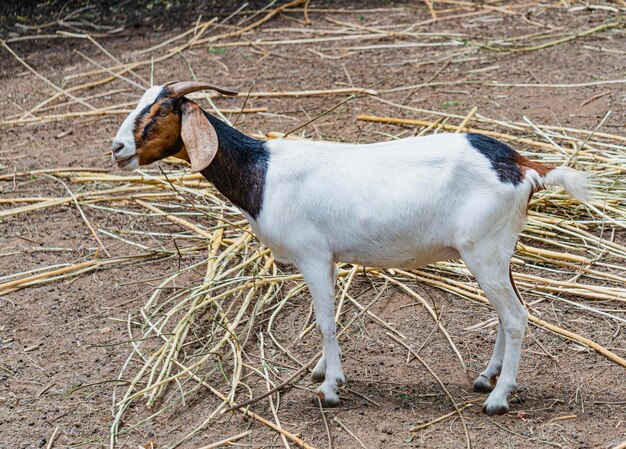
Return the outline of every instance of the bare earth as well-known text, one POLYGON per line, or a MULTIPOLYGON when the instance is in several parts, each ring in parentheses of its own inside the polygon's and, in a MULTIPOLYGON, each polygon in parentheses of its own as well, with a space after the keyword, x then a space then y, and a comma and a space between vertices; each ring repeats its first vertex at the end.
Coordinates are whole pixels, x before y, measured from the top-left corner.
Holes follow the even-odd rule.
MULTIPOLYGON (((626 122, 626 89, 624 83, 579 87, 493 87, 472 81, 532 84, 577 83, 624 78, 626 63, 624 28, 620 26, 536 51, 500 53, 465 46, 349 49, 353 47, 421 41, 391 36, 376 40, 340 40, 297 45, 224 47, 209 51, 201 45, 183 53, 199 79, 240 91, 269 91, 371 87, 377 90, 437 81, 443 84, 385 94, 383 99, 413 107, 466 114, 476 105, 483 116, 509 121, 522 121, 594 129, 609 110, 613 111, 602 127, 603 132, 623 135, 626 122), (470 51, 453 62, 436 60, 455 49, 470 51)), ((113 383, 128 355, 127 317, 136 312, 163 275, 178 270, 176 259, 123 268, 108 269, 16 291, 0 297, 0 449, 45 448, 58 427, 53 447, 109 447, 113 383)), ((417 349, 428 339, 420 354, 443 381, 457 403, 476 402, 463 412, 474 447, 548 448, 610 448, 626 440, 626 369, 581 345, 535 327, 526 336, 516 395, 506 416, 490 418, 480 412, 481 395, 471 392, 471 380, 486 365, 495 340, 496 326, 468 328, 495 316, 491 308, 466 302, 444 291, 413 285, 418 291, 431 296, 468 367, 467 377, 445 339, 436 331, 426 311, 399 288, 392 287, 372 311, 408 337, 407 343, 417 349)), ((388 338, 383 327, 365 319, 341 340, 348 384, 341 407, 324 411, 335 448, 362 447, 334 418, 370 448, 422 447, 453 448, 465 446, 460 420, 455 415, 414 434, 409 429, 453 411, 440 386, 415 359, 408 364, 406 350, 388 338)), ((0 174, 60 167, 100 167, 119 175, 106 154, 123 116, 113 115, 22 126, 3 126, 0 148, 0 174)), ((67 204, 0 220, 0 277, 44 266, 90 260, 97 245, 75 206, 67 204)), ((414 30, 424 33, 463 33, 481 42, 545 32, 585 30, 614 18, 620 1, 606 9, 518 8, 511 14, 485 9, 481 14, 422 25, 414 30)), ((380 1, 350 8, 386 9, 355 12, 319 12, 311 2, 311 26, 302 25, 302 11, 287 12, 234 41, 306 38, 309 34, 285 29, 333 29, 340 26, 327 18, 370 27, 414 23, 431 19, 423 1, 408 6, 380 1)), ((400 109, 372 98, 360 97, 305 128, 307 137, 332 140, 370 142, 413 134, 415 128, 355 121, 357 114, 432 119, 428 114, 400 109)), ((110 59, 88 41, 68 38, 9 43, 12 49, 40 73, 59 86, 65 76, 98 68, 79 55, 78 51, 100 64, 111 65, 110 59)), ((347 95, 329 96, 249 98, 246 107, 268 107, 268 113, 243 115, 236 126, 246 133, 287 132, 335 105, 347 95)), ((206 411, 218 407, 216 396, 200 391, 119 440, 116 446, 136 449, 151 441, 164 448, 198 424, 206 411)), ((282 396, 279 414, 282 426, 317 448, 329 447, 321 410, 311 402, 313 383, 306 376, 282 396)), ((539 307, 543 318, 604 345, 622 357, 626 355, 624 332, 617 322, 584 313, 564 303, 548 300, 539 307)), ((0 107, 5 118, 29 109, 54 94, 52 88, 31 74, 4 48, 0 62, 3 91, 0 107)), ((248 447, 284 447, 276 432, 235 413, 220 417, 182 447, 197 448, 252 428, 253 433, 237 442, 248 447)), ((133 51, 156 45, 191 28, 198 16, 184 17, 177 27, 142 26, 97 39, 112 54, 125 61, 133 51)), ((0 180, 0 198, 67 196, 64 184, 43 175, 0 180)), ((84 209, 95 229, 179 229, 173 223, 145 216, 135 217, 84 209)), ((276 326, 276 337, 287 344, 295 340, 309 312, 310 298, 306 290, 288 305, 276 326)), ((79 92, 80 97, 119 88, 125 91, 89 100, 96 107, 136 100, 142 91, 119 79, 98 90, 79 92)), ((181 56, 155 66, 154 82, 190 79, 189 68, 181 56)), ((289 348, 303 362, 320 348, 316 332, 289 348)), ((104 235, 99 235, 113 256, 127 254, 127 247, 104 235)), ((240 108, 244 99, 217 98, 219 108, 240 108)), ((266 419, 272 416, 266 400, 251 407, 266 419)), ((352 291, 359 292, 370 287, 366 278, 357 277, 352 291)), ((203 277, 194 271, 180 283, 189 286, 203 277)), ((623 303, 611 303, 615 313, 625 318, 623 303)), ((146 66, 136 72, 149 79, 151 70, 146 66)), ((85 110, 75 105, 51 113, 85 110)), ((624 243, 624 233, 617 228, 614 240, 624 243)), ((191 256, 180 261, 185 266, 199 261, 191 256)), ((459 8, 440 16, 474 11, 459 8)), ((213 16, 208 6, 202 11, 204 20, 213 16)), ((142 404, 136 406, 138 416, 147 416, 142 404)), ((247 342, 253 354, 259 341, 247 342)), ((454 7, 434 2, 438 10, 454 7)), ((518 3, 498 2, 501 9, 518 3)), ((1 204, 4 210, 21 204, 1 204)))

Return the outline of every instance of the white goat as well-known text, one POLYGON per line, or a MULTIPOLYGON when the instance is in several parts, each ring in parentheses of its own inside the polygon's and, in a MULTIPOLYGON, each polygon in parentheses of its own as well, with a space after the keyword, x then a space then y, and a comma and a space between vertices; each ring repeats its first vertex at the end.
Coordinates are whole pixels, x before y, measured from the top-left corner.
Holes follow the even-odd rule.
POLYGON ((533 193, 547 185, 562 185, 575 199, 586 199, 586 175, 569 168, 553 168, 528 160, 503 143, 479 134, 441 134, 366 145, 356 145, 284 140, 260 141, 243 135, 206 112, 183 95, 202 89, 214 89, 226 94, 233 94, 204 83, 184 82, 150 88, 121 127, 113 143, 113 159, 122 168, 133 168, 173 155, 187 160, 243 212, 259 239, 271 249, 276 259, 294 264, 302 274, 313 298, 317 325, 323 339, 323 355, 313 370, 313 379, 323 382, 316 393, 327 406, 339 403, 337 388, 346 381, 341 366, 334 316, 336 261, 388 268, 415 267, 438 261, 461 258, 480 284, 500 320, 494 352, 486 368, 474 382, 474 391, 491 392, 483 406, 487 414, 502 414, 508 410, 507 396, 514 389, 528 314, 514 285, 509 264, 525 221, 528 202, 533 193))

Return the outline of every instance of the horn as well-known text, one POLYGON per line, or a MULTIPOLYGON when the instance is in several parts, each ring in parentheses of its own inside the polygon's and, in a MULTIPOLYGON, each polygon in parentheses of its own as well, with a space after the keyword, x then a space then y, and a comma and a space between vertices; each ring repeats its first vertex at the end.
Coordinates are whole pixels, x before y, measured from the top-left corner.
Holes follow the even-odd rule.
POLYGON ((185 82, 169 82, 165 84, 171 96, 178 98, 193 92, 201 90, 213 90, 223 95, 232 96, 237 96, 238 92, 231 91, 203 82, 197 82, 187 81, 185 82))

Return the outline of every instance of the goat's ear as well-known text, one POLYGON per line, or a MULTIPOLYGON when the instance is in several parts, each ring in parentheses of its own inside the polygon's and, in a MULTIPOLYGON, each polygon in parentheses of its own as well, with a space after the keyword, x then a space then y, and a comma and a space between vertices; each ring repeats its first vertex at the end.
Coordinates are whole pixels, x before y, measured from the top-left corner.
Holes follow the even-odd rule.
POLYGON ((185 101, 181 107, 182 111, 181 137, 186 148, 191 165, 192 170, 198 172, 208 167, 218 151, 218 138, 214 128, 204 114, 200 107, 196 103, 189 101, 185 101))

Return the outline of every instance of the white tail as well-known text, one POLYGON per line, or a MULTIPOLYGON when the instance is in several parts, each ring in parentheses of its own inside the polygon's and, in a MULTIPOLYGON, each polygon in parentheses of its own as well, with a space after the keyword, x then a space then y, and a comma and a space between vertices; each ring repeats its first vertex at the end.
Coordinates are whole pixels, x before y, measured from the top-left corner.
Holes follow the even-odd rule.
POLYGON ((587 174, 583 172, 567 167, 558 167, 548 172, 543 178, 544 184, 552 186, 561 186, 566 190, 569 195, 582 202, 587 201, 590 197, 590 191, 588 187, 589 181, 587 174))

